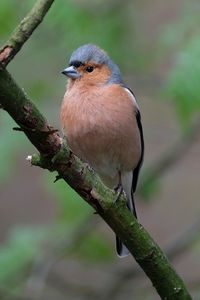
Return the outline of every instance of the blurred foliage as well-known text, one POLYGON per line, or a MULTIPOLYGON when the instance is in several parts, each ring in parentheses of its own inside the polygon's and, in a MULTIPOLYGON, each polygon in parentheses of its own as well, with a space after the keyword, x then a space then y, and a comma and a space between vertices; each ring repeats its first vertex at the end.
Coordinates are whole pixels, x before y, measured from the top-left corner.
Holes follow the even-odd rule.
POLYGON ((146 172, 142 172, 140 176, 140 179, 138 184, 137 191, 139 191, 144 200, 147 201, 151 200, 153 196, 154 195, 159 191, 160 185, 159 186, 160 181, 159 178, 156 178, 152 176, 151 169, 147 170, 144 171, 146 172))
POLYGON ((11 119, 9 115, 2 110, 0 110, 0 140, 1 138, 0 147, 0 154, 1 152, 0 159, 0 180, 1 184, 7 179, 9 179, 10 173, 16 168, 17 160, 16 162, 17 155, 22 148, 27 142, 25 138, 21 134, 17 134, 15 133, 17 132, 12 130, 13 127, 16 127, 16 123, 11 119))
POLYGON ((162 42, 166 52, 173 49, 176 49, 174 60, 175 61, 169 73, 166 84, 164 88, 165 94, 170 100, 172 100, 183 129, 191 124, 191 122, 195 116, 199 116, 200 108, 200 87, 199 83, 200 73, 200 42, 199 37, 200 29, 200 21, 198 13, 200 7, 200 3, 196 1, 192 1, 192 3, 184 2, 178 19, 173 23, 167 26, 162 34, 162 42))
POLYGON ((0 7, 0 19, 1 23, 0 30, 0 37, 6 37, 7 33, 13 30, 16 24, 17 20, 17 13, 16 15, 17 7, 17 2, 13 2, 12 0, 1 0, 0 7))
POLYGON ((15 228, 10 235, 4 246, 0 247, 0 290, 8 289, 9 290, 12 286, 12 293, 19 292, 21 288, 29 268, 34 261, 35 257, 38 253, 39 246, 42 240, 46 234, 45 230, 40 230, 42 229, 35 226, 34 228, 15 228))
POLYGON ((170 72, 166 88, 166 92, 169 98, 173 101, 177 111, 178 116, 183 126, 189 126, 195 114, 199 115, 200 109, 200 87, 199 83, 200 73, 200 65, 199 61, 200 51, 200 41, 199 37, 194 36, 188 43, 178 54, 176 62, 171 72, 170 72))
MULTIPOLYGON (((58 204, 58 219, 59 229, 63 234, 69 231, 79 227, 84 226, 85 219, 90 218, 95 211, 84 201, 82 201, 80 196, 69 186, 62 180, 59 181, 52 185, 54 178, 52 174, 48 174, 44 177, 47 179, 46 186, 47 190, 57 198, 58 204)), ((93 262, 96 261, 110 261, 113 257, 113 251, 114 241, 112 248, 105 239, 105 238, 101 233, 97 234, 92 233, 86 235, 81 243, 78 247, 76 252, 78 256, 82 259, 93 262)), ((96 218, 100 218, 97 215, 96 218)))
POLYGON ((186 1, 183 1, 183 5, 181 5, 176 19, 175 22, 171 22, 165 26, 161 28, 160 32, 161 36, 160 39, 162 42, 163 46, 165 49, 165 51, 175 49, 176 53, 182 50, 193 37, 198 35, 199 33, 199 28, 200 22, 198 12, 200 7, 200 3, 194 0, 190 2, 186 1))
MULTIPOLYGON (((78 253, 79 257, 91 263, 109 262, 113 259, 114 255, 116 255, 114 251, 113 252, 113 247, 110 247, 109 243, 105 241, 105 237, 96 233, 90 234, 90 236, 86 237, 83 242, 77 250, 76 252, 78 253)), ((113 245, 114 247, 114 242, 113 245)))
POLYGON ((69 226, 80 224, 82 223, 86 216, 87 216, 92 213, 93 213, 91 207, 87 205, 75 191, 62 180, 60 180, 54 184, 52 184, 55 178, 53 174, 49 174, 45 176, 46 180, 46 187, 50 193, 55 195, 55 196, 58 201, 58 210, 59 222, 62 223, 63 221, 66 226, 66 221, 69 226))
POLYGON ((200 86, 199 82, 200 74, 200 64, 199 60, 200 56, 200 42, 199 37, 194 37, 188 42, 186 47, 178 54, 177 62, 170 74, 168 81, 166 90, 169 98, 173 101, 182 125, 185 127, 189 125, 193 119, 195 115, 199 116, 200 108, 200 86))

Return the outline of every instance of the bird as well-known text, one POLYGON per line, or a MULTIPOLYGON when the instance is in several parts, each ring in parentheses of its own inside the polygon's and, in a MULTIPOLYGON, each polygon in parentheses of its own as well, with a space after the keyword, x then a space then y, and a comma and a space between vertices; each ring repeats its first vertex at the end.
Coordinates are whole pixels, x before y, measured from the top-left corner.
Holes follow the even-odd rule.
MULTIPOLYGON (((110 188, 115 190, 119 194, 124 190, 127 200, 127 206, 132 213, 137 218, 136 210, 134 200, 134 195, 136 188, 140 169, 143 161, 144 151, 144 144, 143 131, 139 107, 133 92, 126 85, 123 80, 119 67, 112 60, 104 50, 93 44, 85 44, 74 50, 70 57, 68 66, 61 73, 68 77, 65 93, 61 104, 60 117, 61 125, 63 132, 71 151, 85 162, 89 164, 98 174, 105 185, 110 188)), ((130 252, 116 235, 116 250, 119 257, 126 257, 130 252)))

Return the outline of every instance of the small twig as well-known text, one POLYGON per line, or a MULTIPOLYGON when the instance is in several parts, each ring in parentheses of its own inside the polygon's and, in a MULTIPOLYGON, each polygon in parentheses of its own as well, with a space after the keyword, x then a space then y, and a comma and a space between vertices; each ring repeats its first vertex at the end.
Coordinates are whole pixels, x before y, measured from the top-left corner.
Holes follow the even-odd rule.
POLYGON ((23 132, 24 130, 20 127, 13 127, 12 129, 15 131, 19 131, 23 132))
POLYGON ((24 44, 26 42, 33 32, 42 21, 44 17, 50 8, 54 0, 37 0, 35 4, 31 10, 27 15, 21 22, 14 31, 4 47, 0 50, 0 61, 1 65, 5 67, 13 58, 20 50, 24 44))
POLYGON ((55 180, 52 182, 56 183, 58 181, 62 179, 62 176, 58 175, 56 175, 55 180))
POLYGON ((28 155, 26 158, 27 161, 31 163, 32 159, 32 155, 28 155))

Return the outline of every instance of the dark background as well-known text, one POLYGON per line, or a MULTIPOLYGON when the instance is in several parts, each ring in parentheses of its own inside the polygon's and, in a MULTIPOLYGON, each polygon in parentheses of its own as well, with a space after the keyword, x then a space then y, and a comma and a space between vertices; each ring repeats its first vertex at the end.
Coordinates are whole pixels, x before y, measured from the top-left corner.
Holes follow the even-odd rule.
MULTIPOLYGON (((199 17, 200 3, 194 0, 188 1, 181 0, 119 1, 60 0, 55 2, 45 19, 17 56, 9 65, 8 69, 21 87, 23 87, 52 125, 59 129, 59 111, 67 80, 59 73, 67 64, 70 54, 76 47, 89 42, 95 43, 106 50, 115 62, 119 64, 126 82, 136 95, 141 110, 145 141, 145 157, 136 198, 139 220, 163 249, 172 249, 171 259, 176 269, 184 279, 195 300, 200 298, 200 259, 199 219, 200 205, 199 201, 200 183, 200 130, 199 120, 200 98, 200 21, 199 17), (149 173, 151 180, 145 181, 149 173), (151 173, 156 167, 157 173, 151 173), (179 253, 175 254, 180 245, 179 253)), ((151 284, 141 270, 136 268, 134 258, 119 259, 115 254, 113 233, 83 200, 61 181, 53 184, 56 175, 35 167, 31 167, 25 158, 36 151, 23 134, 12 130, 15 124, 4 110, 0 111, 0 299, 73 299, 123 299, 152 300, 159 299, 151 284), (129 274, 134 267, 134 273, 129 274)), ((0 0, 0 39, 2 46, 13 30, 30 9, 35 1, 26 0, 0 0)))

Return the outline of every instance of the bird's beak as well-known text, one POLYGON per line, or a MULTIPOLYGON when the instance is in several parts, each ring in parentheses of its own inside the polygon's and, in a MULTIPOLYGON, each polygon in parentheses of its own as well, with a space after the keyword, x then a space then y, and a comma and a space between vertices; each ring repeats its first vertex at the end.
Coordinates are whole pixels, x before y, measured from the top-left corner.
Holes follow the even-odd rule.
POLYGON ((75 79, 79 78, 80 76, 80 74, 74 66, 71 66, 67 68, 62 71, 61 73, 65 75, 70 78, 75 79))

